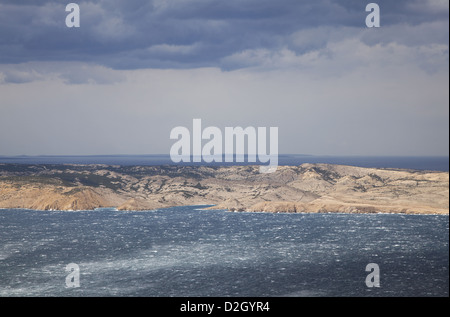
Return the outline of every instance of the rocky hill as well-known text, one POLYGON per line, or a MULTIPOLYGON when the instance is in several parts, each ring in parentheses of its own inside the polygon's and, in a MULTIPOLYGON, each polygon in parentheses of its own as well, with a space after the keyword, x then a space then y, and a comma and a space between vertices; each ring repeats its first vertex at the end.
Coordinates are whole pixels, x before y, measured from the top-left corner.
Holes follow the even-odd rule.
POLYGON ((143 210, 174 206, 203 204, 214 205, 214 209, 227 209, 233 211, 294 212, 400 213, 422 213, 449 214, 449 172, 439 172, 365 168, 323 164, 305 164, 298 166, 280 166, 276 172, 271 174, 260 174, 258 166, 208 167, 182 166, 119 166, 97 165, 38 165, 0 164, 0 208, 22 208, 42 210, 89 210, 99 207, 116 207, 120 210, 143 210))

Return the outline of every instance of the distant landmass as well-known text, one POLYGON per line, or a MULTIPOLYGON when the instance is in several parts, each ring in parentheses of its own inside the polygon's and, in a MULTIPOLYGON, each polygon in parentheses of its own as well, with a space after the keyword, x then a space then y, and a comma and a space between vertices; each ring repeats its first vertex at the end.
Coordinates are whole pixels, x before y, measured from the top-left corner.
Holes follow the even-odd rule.
MULTIPOLYGON (((405 169, 428 170, 449 172, 449 156, 341 156, 294 154, 278 154, 278 165, 283 166, 298 166, 305 163, 317 163, 343 165, 376 168, 396 168, 405 169)), ((0 155, 0 163, 17 164, 81 164, 85 165, 90 164, 99 164, 129 166, 150 166, 167 165, 178 166, 178 163, 174 163, 171 159, 170 155, 162 154, 159 155, 153 154, 147 155, 52 155, 30 156, 25 155, 17 156, 4 156, 0 155)), ((226 163, 224 157, 222 157, 222 162, 214 162, 206 164, 209 166, 246 166, 256 164, 248 162, 248 157, 244 155, 244 162, 238 162, 226 163)), ((192 162, 192 156, 190 163, 183 162, 183 166, 204 166, 205 162, 192 162)))
POLYGON ((0 208, 19 208, 41 210, 90 210, 103 207, 112 207, 122 210, 146 210, 185 205, 213 205, 212 209, 226 209, 232 211, 265 212, 291 212, 396 213, 432 214, 449 214, 449 172, 367 168, 339 165, 306 163, 299 166, 279 166, 277 172, 270 174, 259 174, 259 166, 136 166, 56 164, 0 164, 0 208))

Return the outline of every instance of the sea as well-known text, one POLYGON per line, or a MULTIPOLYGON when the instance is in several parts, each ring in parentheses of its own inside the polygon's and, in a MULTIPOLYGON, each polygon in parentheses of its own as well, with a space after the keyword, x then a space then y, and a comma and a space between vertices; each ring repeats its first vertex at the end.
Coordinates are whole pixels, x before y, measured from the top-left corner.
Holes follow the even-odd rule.
MULTIPOLYGON (((422 170, 449 171, 449 156, 326 156, 295 154, 280 154, 278 157, 278 165, 295 166, 305 163, 316 163, 337 164, 364 167, 380 168, 413 169, 422 170)), ((178 165, 181 163, 173 163, 169 155, 100 155, 78 156, 28 156, 24 155, 20 156, 0 156, 0 163, 31 164, 94 164, 123 165, 127 166, 134 165, 150 166, 155 165, 178 165)), ((244 165, 251 165, 256 163, 248 163, 247 156, 243 156, 243 162, 239 162, 225 163, 224 158, 222 163, 208 163, 208 165, 217 166, 244 165)), ((192 162, 183 162, 182 165, 206 165, 202 162, 196 163, 192 162)))
POLYGON ((62 211, 0 210, 0 296, 84 296, 199 297, 208 296, 255 297, 430 296, 449 296, 449 217, 440 215, 367 214, 284 214, 235 212, 204 210, 204 206, 186 206, 150 211, 118 211, 114 209, 100 209, 89 211, 62 211), (365 281, 371 272, 365 269, 370 262, 379 266, 379 287, 369 287, 365 281), (68 287, 66 280, 70 273, 65 268, 73 263, 79 267, 79 287, 68 287))
MULTIPOLYGON (((183 206, 148 211, 119 211, 113 208, 79 211, 45 211, 14 209, 0 209, 0 297, 162 297, 179 298, 228 297, 237 298, 362 297, 449 297, 449 215, 364 214, 288 214, 233 212, 222 210, 207 210, 205 206, 183 206)), ((358 165, 382 165, 375 167, 438 170, 448 170, 448 158, 434 158, 428 161, 423 158, 416 158, 406 162, 391 160, 383 166, 381 158, 360 158, 358 165)), ((61 161, 54 157, 38 158, 22 158, 20 163, 38 164, 86 163, 117 164, 125 157, 98 161, 92 157, 63 157, 61 161)), ((135 157, 126 164, 142 165, 143 157, 135 157)), ((350 159, 340 158, 342 162, 352 166, 350 159)), ((324 163, 337 163, 336 159, 324 163)))

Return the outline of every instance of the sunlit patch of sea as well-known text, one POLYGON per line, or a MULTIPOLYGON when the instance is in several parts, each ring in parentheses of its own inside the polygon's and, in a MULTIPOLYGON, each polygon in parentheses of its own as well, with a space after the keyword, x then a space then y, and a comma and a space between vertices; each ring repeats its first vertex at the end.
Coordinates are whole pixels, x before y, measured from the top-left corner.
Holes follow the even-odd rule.
POLYGON ((298 297, 321 296, 448 296, 449 216, 372 214, 294 214, 240 213, 201 209, 205 206, 188 206, 148 211, 121 211, 111 208, 72 212, 17 210, 0 210, 0 296, 293 296, 298 297), (366 274, 365 268, 368 263, 377 263, 380 268, 380 288, 368 288, 365 283, 366 274), (65 281, 68 274, 65 269, 68 263, 76 263, 80 269, 80 288, 67 288, 65 281))

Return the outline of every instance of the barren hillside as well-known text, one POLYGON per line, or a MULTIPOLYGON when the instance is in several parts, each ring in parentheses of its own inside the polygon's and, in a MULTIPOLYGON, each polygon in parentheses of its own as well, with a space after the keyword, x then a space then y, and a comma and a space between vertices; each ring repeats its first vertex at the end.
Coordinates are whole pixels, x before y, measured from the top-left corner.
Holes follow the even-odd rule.
POLYGON ((36 165, 0 164, 0 208, 25 208, 41 210, 88 210, 100 207, 116 207, 121 210, 142 210, 184 205, 211 204, 212 208, 236 211, 295 212, 404 213, 426 213, 449 214, 449 174, 445 172, 435 172, 368 168, 323 164, 304 164, 300 166, 280 166, 276 172, 271 174, 260 174, 258 166, 213 167, 175 166, 118 166, 96 165, 36 165))

